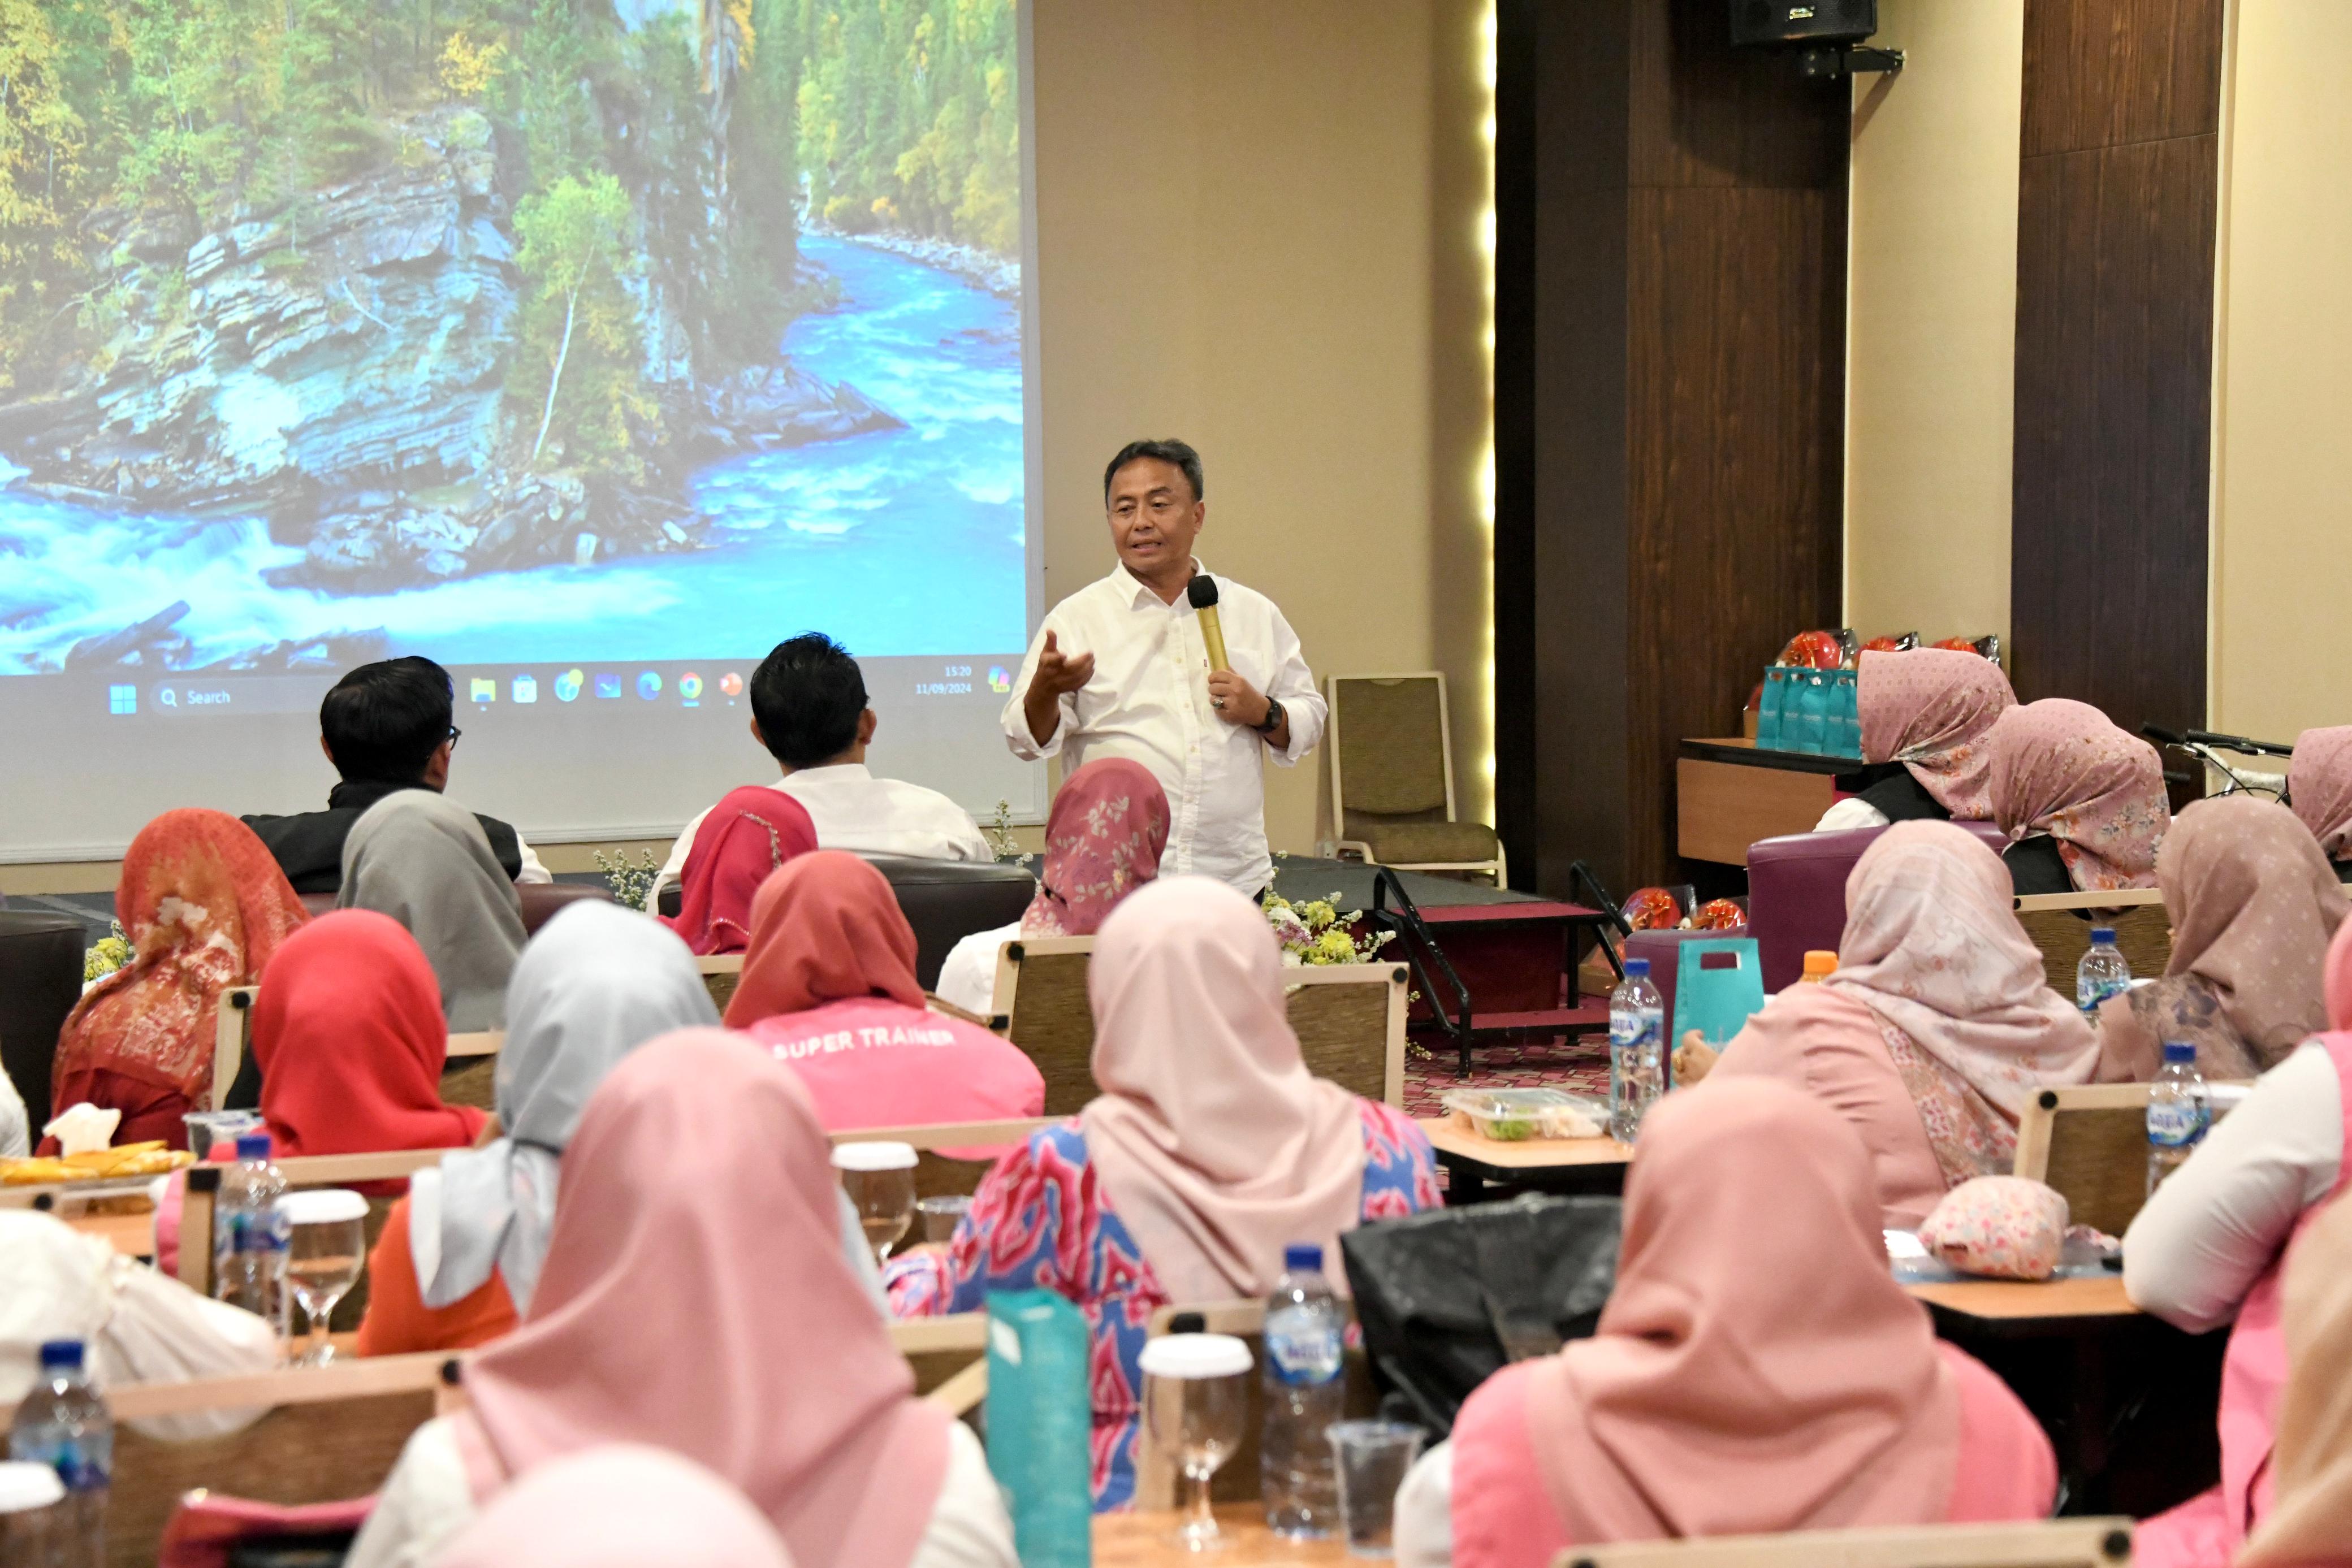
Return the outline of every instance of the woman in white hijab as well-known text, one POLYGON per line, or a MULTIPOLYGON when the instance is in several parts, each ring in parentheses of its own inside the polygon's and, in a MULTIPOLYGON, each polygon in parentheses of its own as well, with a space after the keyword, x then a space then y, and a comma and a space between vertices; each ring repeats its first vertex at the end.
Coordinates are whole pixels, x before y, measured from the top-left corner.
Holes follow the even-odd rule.
POLYGON ((509 1024, 496 1069, 495 1102, 503 1135, 481 1149, 456 1153, 412 1179, 409 1195, 394 1208, 370 1261, 373 1284, 358 1346, 363 1355, 468 1347, 504 1334, 527 1310, 552 1224, 560 1161, 589 1098, 614 1065, 639 1044, 675 1030, 715 1026, 719 1019, 688 947, 662 924, 609 904, 584 901, 562 911, 534 936, 515 966, 503 1009, 509 1024))
MULTIPOLYGON (((280 1346, 271 1324, 248 1312, 202 1296, 170 1277, 118 1252, 106 1240, 80 1234, 53 1216, 27 1209, 0 1209, 0 1407, 14 1408, 38 1375, 40 1344, 68 1338, 83 1343, 87 1366, 98 1386, 233 1375, 270 1371, 279 1364, 280 1346)), ((263 1414, 259 1409, 229 1413, 209 1412, 133 1423, 141 1430, 163 1440, 188 1440, 233 1432, 263 1414)))
POLYGON ((387 796, 362 814, 345 838, 338 906, 375 910, 400 921, 423 946, 439 982, 444 1013, 453 1032, 482 1031, 503 1027, 506 987, 525 940, 519 897, 475 816, 440 794, 426 789, 404 789, 387 796))

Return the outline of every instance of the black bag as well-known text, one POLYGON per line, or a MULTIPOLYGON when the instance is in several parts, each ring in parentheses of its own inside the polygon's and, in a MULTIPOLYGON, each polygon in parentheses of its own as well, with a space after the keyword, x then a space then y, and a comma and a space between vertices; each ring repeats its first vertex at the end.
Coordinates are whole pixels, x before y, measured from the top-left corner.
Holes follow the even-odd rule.
POLYGON ((1383 1415, 1428 1427, 1438 1440, 1448 1435, 1460 1405, 1479 1384, 1507 1363, 1551 1354, 1570 1340, 1591 1336, 1612 1287, 1619 1248, 1621 1201, 1615 1197, 1526 1195, 1509 1202, 1439 1209, 1343 1232, 1340 1246, 1375 1384, 1381 1390, 1383 1415))

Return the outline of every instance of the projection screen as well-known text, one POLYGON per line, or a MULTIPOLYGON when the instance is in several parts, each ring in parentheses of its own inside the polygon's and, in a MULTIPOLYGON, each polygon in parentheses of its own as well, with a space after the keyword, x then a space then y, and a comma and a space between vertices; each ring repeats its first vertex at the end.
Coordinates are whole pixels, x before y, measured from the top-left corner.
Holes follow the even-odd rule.
POLYGON ((747 679, 772 643, 807 629, 835 635, 860 659, 879 722, 872 766, 947 791, 985 821, 1003 800, 1034 821, 1045 781, 998 739, 995 719, 1041 607, 1036 493, 1025 16, 1011 0, 53 0, 21 20, 0 146, 0 860, 111 856, 158 810, 203 804, 238 813, 319 809, 335 777, 316 746, 318 701, 344 669, 391 654, 423 653, 448 666, 457 691, 452 795, 544 841, 667 833, 732 785, 775 776, 748 731, 747 679))

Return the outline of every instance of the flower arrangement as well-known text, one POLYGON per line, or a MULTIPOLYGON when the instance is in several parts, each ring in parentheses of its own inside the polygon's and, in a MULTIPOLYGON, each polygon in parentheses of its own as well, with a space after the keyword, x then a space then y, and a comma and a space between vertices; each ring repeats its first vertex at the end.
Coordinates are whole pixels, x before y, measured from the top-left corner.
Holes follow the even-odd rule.
POLYGON ((127 936, 119 919, 110 923, 110 932, 85 952, 84 989, 127 966, 133 955, 127 936))
POLYGON ((999 799, 992 825, 983 831, 983 837, 989 844, 995 860, 999 862, 1017 861, 1023 857, 1023 852, 1015 837, 1012 809, 1008 800, 999 799))
POLYGON ((1382 947, 1394 939, 1394 932, 1382 932, 1359 939, 1351 935, 1351 928, 1362 918, 1360 910, 1342 913, 1337 908, 1337 893, 1325 898, 1295 904, 1278 894, 1268 894, 1264 904, 1265 913, 1279 941, 1286 965, 1339 965, 1374 962, 1382 947))
POLYGON ((595 863, 616 900, 625 906, 642 913, 649 912, 649 897, 660 868, 650 850, 640 850, 638 863, 631 864, 625 852, 609 856, 601 849, 593 854, 595 863))

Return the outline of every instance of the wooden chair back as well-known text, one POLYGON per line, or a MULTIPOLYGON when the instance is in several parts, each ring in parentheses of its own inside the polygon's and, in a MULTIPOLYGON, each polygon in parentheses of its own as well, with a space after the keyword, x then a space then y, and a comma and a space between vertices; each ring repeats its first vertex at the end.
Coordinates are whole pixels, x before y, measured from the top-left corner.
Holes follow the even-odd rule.
MULTIPOLYGON (((110 1388, 107 1398, 117 1424, 114 1469, 108 1511, 109 1568, 146 1568, 155 1563, 163 1530, 182 1496, 200 1487, 254 1500, 291 1506, 362 1497, 380 1490, 410 1435, 428 1418, 463 1406, 458 1358, 439 1353, 337 1361, 326 1367, 110 1388), (173 1443, 147 1437, 130 1426, 133 1421, 205 1412, 266 1408, 261 1419, 229 1436, 173 1443)), ((986 1316, 984 1312, 893 1322, 891 1337, 916 1374, 917 1394, 937 1397, 959 1415, 976 1403, 985 1380, 969 1375, 976 1364, 984 1367, 986 1316)))
MULTIPOLYGON (((1154 1313, 1147 1333, 1155 1338, 1167 1333, 1175 1316, 1196 1312, 1204 1318, 1203 1331, 1244 1339, 1261 1373, 1264 1364, 1265 1302, 1250 1298, 1213 1302, 1164 1307, 1154 1313)), ((1263 1377, 1255 1371, 1248 1381, 1248 1411, 1242 1442, 1212 1479, 1212 1500, 1218 1503, 1255 1502, 1260 1497, 1258 1439, 1264 1415, 1263 1377)), ((1149 1427, 1139 1415, 1134 1447, 1138 1510, 1171 1510, 1176 1506, 1178 1469, 1174 1456, 1152 1441, 1149 1427)), ((1348 1418, 1368 1418, 1379 1413, 1380 1395, 1372 1381, 1368 1358, 1360 1347, 1346 1352, 1344 1415, 1348 1418)), ((1353 1305, 1342 1302, 1351 1322, 1353 1305)))
MULTIPOLYGON (((344 1155, 295 1156, 276 1162, 291 1188, 342 1186, 401 1179, 425 1166, 437 1165, 449 1149, 434 1149, 344 1155)), ((180 1214, 177 1277, 199 1293, 210 1295, 212 1281, 214 1217, 222 1166, 201 1165, 188 1170, 180 1214)), ((335 1308, 330 1319, 330 1329, 340 1333, 358 1329, 370 1295, 371 1272, 363 1269, 357 1282, 335 1308)), ((387 1220, 397 1196, 370 1196, 364 1231, 364 1246, 372 1253, 387 1220)))
POLYGON ((697 959, 698 968, 714 1006, 722 1017, 740 981, 744 961, 744 954, 700 956, 697 959))
POLYGON ((1570 1547, 1558 1553, 1551 1568, 2122 1568, 2131 1561, 2133 1525, 2127 1517, 2086 1517, 2017 1523, 1916 1526, 1795 1532, 1770 1536, 1727 1537, 1570 1547))
MULTIPOLYGON (((1286 969, 1288 1016, 1308 1070, 1365 1097, 1402 1106, 1408 987, 1405 965, 1382 962, 1343 966, 1305 966, 1286 969)), ((1034 1059, 1045 1081, 1045 1113, 1049 1117, 1073 1114, 1098 1092, 1089 1067, 1095 1030, 1086 985, 1094 937, 1050 937, 1007 943, 1000 956, 992 1022, 1034 1059)))
POLYGON ((111 1568, 147 1568, 155 1563, 163 1529, 184 1494, 203 1488, 265 1502, 290 1505, 363 1497, 379 1490, 414 1429, 457 1400, 452 1359, 439 1353, 342 1361, 318 1369, 290 1369, 238 1376, 116 1386, 107 1396, 117 1427, 107 1526, 108 1562, 111 1568), (228 1436, 171 1443, 144 1437, 130 1424, 137 1420, 210 1411, 267 1408, 259 1420, 228 1436))
POLYGON ((2120 1237, 2145 1202, 2147 1151, 2146 1126, 2148 1086, 2141 1082, 2042 1089, 2029 1101, 2021 1115, 2013 1169, 2016 1175, 2046 1183, 2067 1199, 2072 1220, 2120 1237))
POLYGON ((2170 924, 2158 889, 2135 889, 2106 892, 2024 896, 2014 901, 2018 921, 2042 955, 2046 982, 2065 998, 2074 997, 2074 968, 2089 946, 2093 924, 2114 925, 2117 944, 2136 977, 2155 977, 2164 974, 2171 955, 2170 924))
MULTIPOLYGON (((457 1032, 449 1036, 440 1092, 445 1103, 491 1109, 495 1059, 503 1042, 503 1031, 457 1032)), ((253 1009, 258 992, 258 987, 238 987, 224 991, 217 1012, 213 1079, 207 1105, 214 1111, 222 1109, 250 1048, 253 1009)))
MULTIPOLYGON (((916 1180, 918 1198, 971 1195, 994 1161, 950 1157, 940 1150, 1008 1146, 1023 1143, 1034 1132, 1052 1124, 1051 1117, 980 1123, 910 1125, 836 1132, 829 1134, 831 1144, 889 1141, 907 1143, 919 1152, 916 1180)), ((908 1246, 923 1240, 919 1234, 909 1234, 908 1246)))

